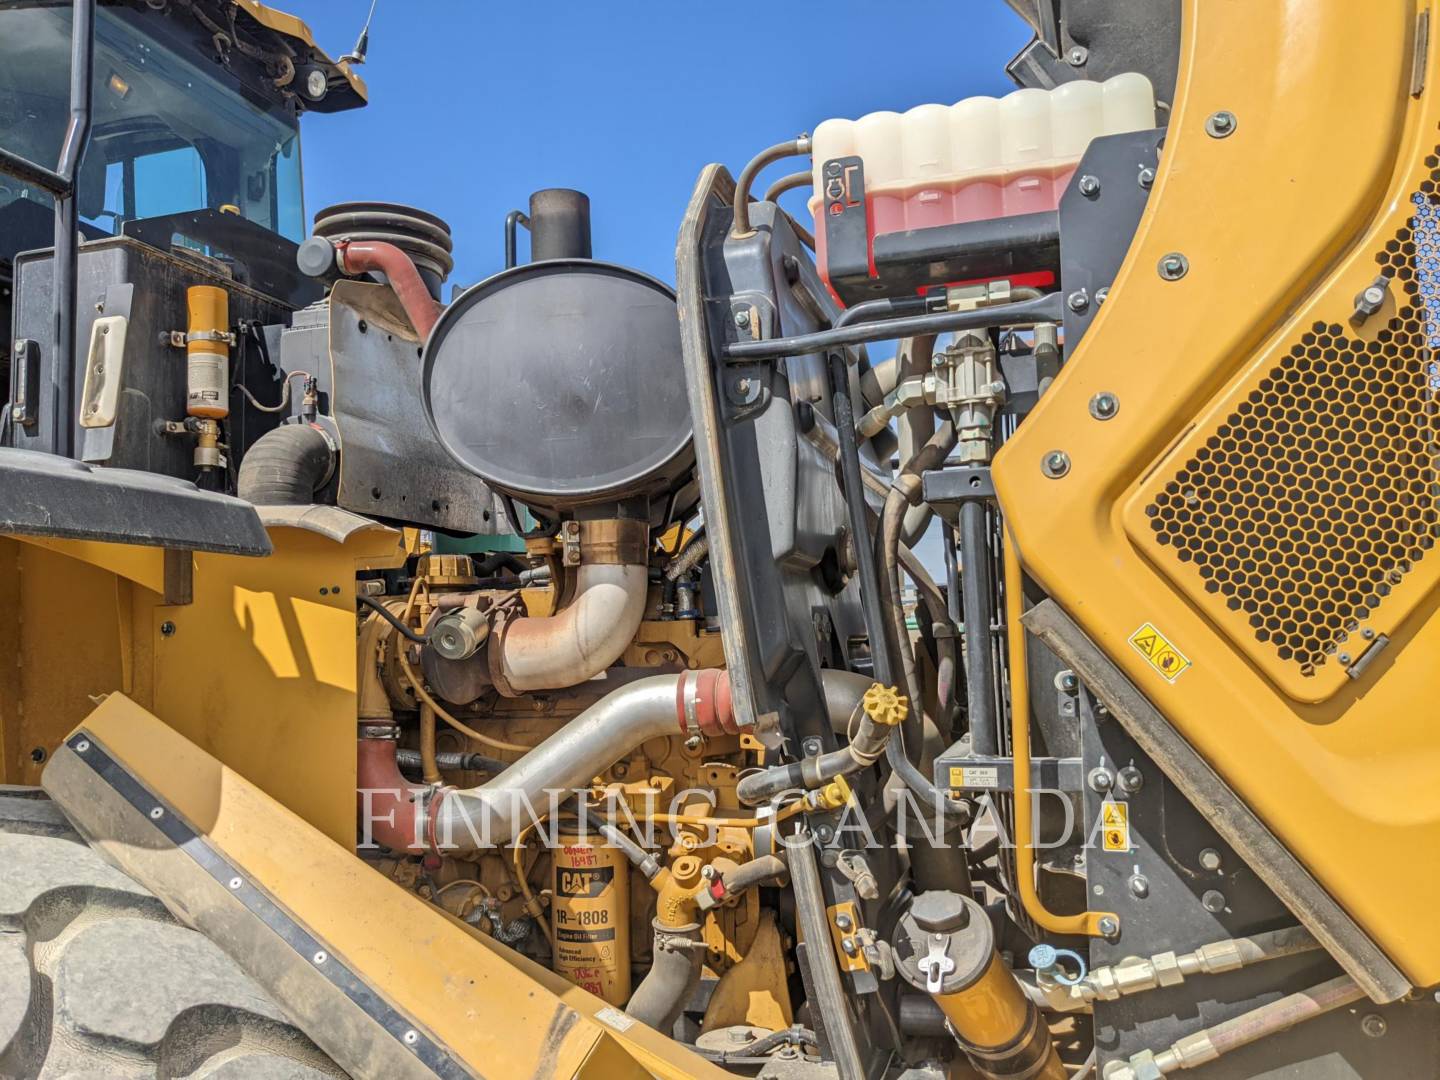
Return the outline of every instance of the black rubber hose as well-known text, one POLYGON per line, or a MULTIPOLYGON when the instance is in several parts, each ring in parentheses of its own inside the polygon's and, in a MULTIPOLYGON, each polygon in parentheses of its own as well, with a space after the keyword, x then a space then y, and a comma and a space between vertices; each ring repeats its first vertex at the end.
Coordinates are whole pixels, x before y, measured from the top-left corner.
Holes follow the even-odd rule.
POLYGON ((357 603, 369 608, 377 614, 408 640, 420 644, 425 644, 428 640, 427 636, 406 625, 381 602, 373 597, 361 594, 356 597, 357 603))
POLYGON ((484 577, 491 575, 498 569, 507 569, 518 574, 530 569, 529 565, 516 554, 511 552, 496 552, 480 560, 474 564, 474 571, 477 576, 484 577))
MULTIPOLYGON (((435 754, 438 767, 445 770, 474 771, 498 774, 508 768, 510 764, 476 753, 457 751, 440 751, 435 754)), ((422 768, 421 751, 402 748, 396 750, 397 765, 403 770, 416 770, 422 768)))
POLYGON ((763 885, 774 884, 788 874, 788 867, 784 859, 776 854, 758 856, 743 864, 733 872, 723 877, 725 888, 728 893, 741 893, 752 887, 763 885))
POLYGON ((237 491, 238 496, 256 505, 311 505, 316 492, 334 473, 336 453, 330 441, 318 428, 303 424, 289 424, 271 430, 254 443, 243 457, 238 474, 237 491))
POLYGON ((749 161, 742 170, 736 182, 734 201, 734 217, 731 234, 737 238, 748 236, 752 231, 749 216, 750 191, 757 174, 771 163, 785 158, 810 153, 810 138, 804 135, 797 138, 773 145, 762 151, 749 161))
POLYGON ((700 937, 701 928, 697 925, 683 928, 655 927, 652 967, 635 990, 626 1006, 626 1013, 667 1036, 671 1035, 676 1021, 699 985, 705 953, 700 937))
POLYGON ((960 507, 961 591, 965 645, 964 651, 967 699, 967 715, 972 753, 979 756, 996 756, 999 751, 999 738, 996 723, 996 687, 993 664, 994 643, 992 633, 994 611, 992 602, 990 530, 984 503, 966 500, 960 507))

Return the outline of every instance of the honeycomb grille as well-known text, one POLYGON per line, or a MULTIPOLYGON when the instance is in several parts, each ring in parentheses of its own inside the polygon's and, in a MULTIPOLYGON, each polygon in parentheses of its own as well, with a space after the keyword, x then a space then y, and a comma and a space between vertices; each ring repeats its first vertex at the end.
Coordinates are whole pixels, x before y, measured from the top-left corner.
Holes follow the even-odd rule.
POLYGON ((1332 661, 1347 666, 1365 643, 1346 644, 1354 634, 1374 634, 1365 624, 1397 585, 1432 550, 1440 523, 1437 513, 1437 394, 1440 390, 1440 198, 1440 157, 1426 159, 1429 177, 1413 197, 1413 214, 1375 257, 1398 303, 1397 314, 1368 340, 1358 340, 1341 325, 1316 322, 1260 380, 1145 508, 1154 537, 1198 573, 1207 592, 1218 595, 1264 647, 1307 678, 1332 661))

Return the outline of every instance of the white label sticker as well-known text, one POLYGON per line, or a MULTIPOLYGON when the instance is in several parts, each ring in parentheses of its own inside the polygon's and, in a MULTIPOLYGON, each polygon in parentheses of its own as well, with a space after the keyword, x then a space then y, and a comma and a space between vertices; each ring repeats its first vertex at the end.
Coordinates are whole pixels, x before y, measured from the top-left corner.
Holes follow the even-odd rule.
POLYGON ((624 1012, 612 1006, 608 1005, 595 1012, 595 1018, 621 1032, 625 1032, 636 1023, 635 1019, 624 1012))

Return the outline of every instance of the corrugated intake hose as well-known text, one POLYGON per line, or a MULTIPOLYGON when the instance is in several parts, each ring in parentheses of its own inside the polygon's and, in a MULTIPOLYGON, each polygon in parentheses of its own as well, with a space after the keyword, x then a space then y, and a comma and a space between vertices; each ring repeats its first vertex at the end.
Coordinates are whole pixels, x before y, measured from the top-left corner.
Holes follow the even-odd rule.
POLYGON ((630 998, 625 1010, 633 1017, 664 1034, 669 1035, 677 1019, 699 984, 705 951, 701 941, 699 925, 673 928, 655 925, 654 938, 652 967, 630 998))
POLYGON ((251 446, 241 462, 237 483, 237 495, 255 505, 310 505, 316 493, 334 475, 337 453, 329 437, 320 429, 310 424, 283 425, 265 434, 251 446))

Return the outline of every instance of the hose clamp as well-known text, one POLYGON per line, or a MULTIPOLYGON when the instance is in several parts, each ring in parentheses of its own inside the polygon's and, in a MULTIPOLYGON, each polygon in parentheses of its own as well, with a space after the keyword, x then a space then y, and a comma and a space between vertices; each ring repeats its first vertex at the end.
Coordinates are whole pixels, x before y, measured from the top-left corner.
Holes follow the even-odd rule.
POLYGON ((359 727, 359 738, 373 740, 397 741, 400 734, 400 728, 397 724, 381 723, 362 723, 359 727))
POLYGON ((189 330, 183 337, 186 344, 193 342, 218 342, 233 346, 237 345, 237 337, 233 332, 210 329, 189 330))

